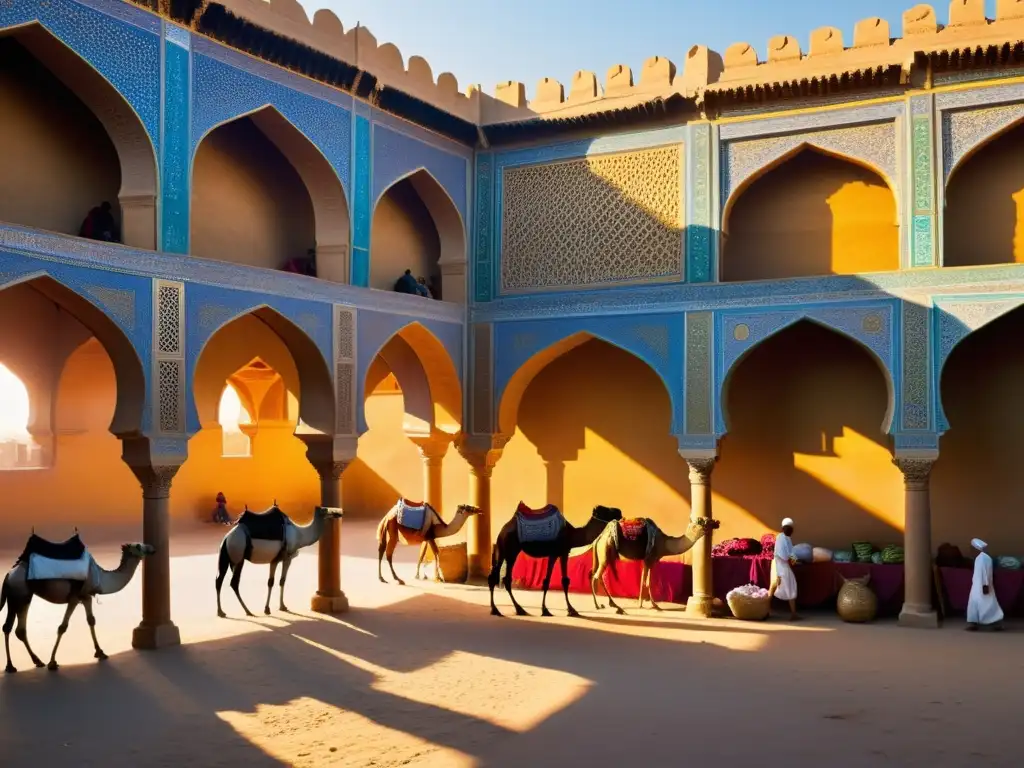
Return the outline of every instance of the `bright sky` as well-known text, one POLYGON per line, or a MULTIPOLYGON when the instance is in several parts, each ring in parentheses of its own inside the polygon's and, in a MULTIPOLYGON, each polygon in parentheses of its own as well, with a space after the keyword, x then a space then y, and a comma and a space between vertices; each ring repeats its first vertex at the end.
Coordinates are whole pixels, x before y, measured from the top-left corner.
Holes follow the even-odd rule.
MULTIPOLYGON (((889 20, 892 37, 902 36, 901 13, 917 4, 912 0, 615 0, 367 0, 300 0, 310 18, 320 7, 334 11, 347 31, 358 22, 370 29, 380 43, 392 42, 405 56, 420 55, 430 63, 435 76, 447 70, 457 77, 462 91, 475 82, 490 94, 497 83, 512 79, 525 82, 531 98, 538 79, 551 76, 567 86, 576 70, 594 70, 602 83, 609 67, 619 63, 631 66, 636 77, 645 58, 660 54, 682 66, 687 48, 700 43, 722 53, 734 42, 749 42, 764 59, 768 38, 780 34, 795 35, 806 52, 811 31, 822 26, 838 26, 847 45, 851 44, 855 22, 874 15, 889 20)), ((949 0, 936 0, 932 3, 942 24, 947 20, 949 0)), ((996 0, 985 0, 989 18, 993 18, 996 0)))

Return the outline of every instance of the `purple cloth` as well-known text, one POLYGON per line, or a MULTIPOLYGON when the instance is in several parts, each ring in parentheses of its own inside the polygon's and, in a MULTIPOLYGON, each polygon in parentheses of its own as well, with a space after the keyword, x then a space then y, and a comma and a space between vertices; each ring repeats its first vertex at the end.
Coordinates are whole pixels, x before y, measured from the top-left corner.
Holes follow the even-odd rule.
MULTIPOLYGON (((996 596, 1001 608, 1007 616, 1024 617, 1024 570, 1014 570, 995 568, 993 575, 996 596)), ((939 572, 947 609, 958 614, 966 613, 973 576, 973 566, 964 568, 940 567, 939 572)))

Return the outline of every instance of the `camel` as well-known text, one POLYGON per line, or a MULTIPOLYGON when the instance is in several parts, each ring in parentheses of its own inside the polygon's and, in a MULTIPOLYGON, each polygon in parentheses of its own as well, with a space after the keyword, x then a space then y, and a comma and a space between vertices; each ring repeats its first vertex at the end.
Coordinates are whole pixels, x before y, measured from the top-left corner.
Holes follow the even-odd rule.
POLYGON ((492 556, 492 568, 488 578, 490 594, 491 616, 502 616, 494 601, 494 590, 499 581, 502 564, 507 565, 503 583, 518 616, 529 615, 517 602, 512 591, 512 575, 515 562, 521 552, 533 557, 548 559, 546 573, 543 584, 542 617, 553 616, 546 606, 546 598, 556 559, 560 562, 563 576, 562 583, 569 617, 576 617, 580 615, 569 602, 568 588, 570 583, 567 571, 570 550, 590 546, 609 523, 622 519, 621 510, 598 505, 592 511, 592 516, 582 528, 577 528, 568 523, 556 506, 550 505, 540 510, 532 510, 521 502, 514 516, 499 532, 492 556))
POLYGON ((57 630, 57 636, 47 668, 53 672, 59 669, 56 657, 61 640, 78 605, 83 604, 95 651, 94 657, 101 662, 108 658, 99 645, 95 628, 96 623, 92 603, 94 597, 118 593, 128 585, 143 558, 154 553, 156 548, 142 543, 126 543, 121 546, 122 555, 118 567, 111 571, 104 570, 93 561, 76 533, 71 539, 60 543, 51 543, 32 533, 25 550, 5 577, 0 590, 0 611, 7 604, 8 612, 3 628, 6 657, 6 673, 18 672, 12 663, 10 651, 10 633, 16 622, 15 636, 23 643, 36 667, 44 667, 43 663, 30 646, 27 634, 27 618, 32 599, 35 595, 48 602, 67 606, 63 619, 57 630), (32 555, 39 555, 48 561, 48 568, 57 572, 77 567, 84 579, 62 578, 29 578, 32 555))
POLYGON ((300 549, 313 545, 319 541, 327 521, 343 517, 340 510, 316 506, 312 522, 304 526, 295 524, 278 506, 275 499, 273 506, 261 513, 255 513, 246 508, 234 526, 225 536, 221 544, 216 582, 217 612, 220 618, 227 617, 221 606, 221 588, 229 566, 232 572, 230 585, 246 615, 250 617, 254 615, 246 606, 239 591, 240 578, 245 560, 255 564, 269 564, 270 572, 267 584, 268 590, 264 614, 271 614, 270 604, 277 567, 282 566, 279 595, 279 611, 285 613, 289 612, 284 602, 284 589, 290 565, 300 549))
POLYGON ((669 536, 660 530, 652 519, 639 518, 632 520, 623 520, 608 524, 598 537, 592 549, 593 564, 591 575, 591 585, 596 609, 600 610, 604 607, 597 602, 597 584, 602 584, 610 604, 620 616, 626 612, 613 601, 603 577, 604 571, 616 556, 626 559, 644 561, 641 575, 638 607, 643 609, 645 589, 650 599, 652 609, 661 610, 654 600, 650 588, 650 576, 654 566, 665 556, 684 554, 710 531, 718 527, 718 521, 703 518, 699 518, 690 522, 684 535, 677 537, 669 536))
POLYGON ((400 542, 421 545, 414 578, 421 579, 421 568, 429 548, 433 555, 435 566, 434 581, 445 582, 439 563, 439 552, 436 542, 438 538, 450 537, 458 533, 470 517, 483 513, 479 508, 467 504, 459 505, 450 523, 445 523, 438 513, 428 504, 400 499, 382 519, 377 530, 378 552, 378 578, 383 583, 387 583, 382 574, 382 561, 385 555, 394 580, 401 585, 406 584, 395 572, 392 561, 394 552, 400 542))

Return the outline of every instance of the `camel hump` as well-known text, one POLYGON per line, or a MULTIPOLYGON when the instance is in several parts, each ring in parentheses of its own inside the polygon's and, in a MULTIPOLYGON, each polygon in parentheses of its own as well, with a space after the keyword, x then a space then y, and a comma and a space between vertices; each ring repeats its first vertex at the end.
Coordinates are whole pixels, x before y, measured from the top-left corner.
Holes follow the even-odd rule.
POLYGON ((261 513, 257 513, 247 509, 242 513, 237 522, 237 526, 243 526, 252 539, 284 541, 286 527, 290 520, 282 510, 275 506, 261 513))

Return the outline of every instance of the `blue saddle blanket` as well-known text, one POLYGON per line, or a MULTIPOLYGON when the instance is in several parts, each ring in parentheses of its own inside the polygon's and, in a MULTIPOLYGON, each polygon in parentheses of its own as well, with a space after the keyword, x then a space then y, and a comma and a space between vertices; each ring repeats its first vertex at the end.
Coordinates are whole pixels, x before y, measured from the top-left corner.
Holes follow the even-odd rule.
POLYGON ((429 504, 425 502, 411 502, 401 498, 396 505, 396 522, 401 527, 417 531, 423 531, 429 515, 433 511, 429 504))
POLYGON ((533 510, 521 502, 516 511, 517 530, 520 543, 537 543, 554 541, 559 537, 565 527, 565 518, 555 505, 550 504, 538 510, 533 510))

